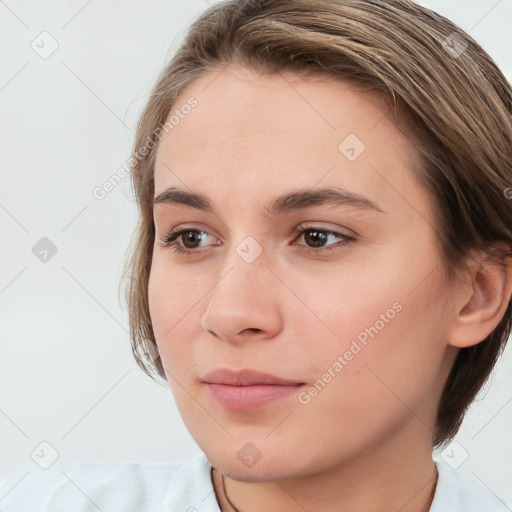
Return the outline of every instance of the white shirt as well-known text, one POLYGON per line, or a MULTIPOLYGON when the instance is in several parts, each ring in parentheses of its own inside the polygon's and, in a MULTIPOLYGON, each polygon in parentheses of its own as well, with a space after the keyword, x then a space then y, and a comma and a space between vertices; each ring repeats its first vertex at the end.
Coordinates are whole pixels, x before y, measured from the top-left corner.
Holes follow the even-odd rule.
MULTIPOLYGON (((215 495, 211 478, 212 465, 202 452, 201 454, 182 462, 168 463, 120 463, 90 462, 66 464, 59 467, 18 472, 0 482, 0 512, 220 512, 215 495)), ((512 512, 512 507, 478 482, 469 479, 444 463, 436 461, 438 480, 432 505, 429 512, 512 512)))

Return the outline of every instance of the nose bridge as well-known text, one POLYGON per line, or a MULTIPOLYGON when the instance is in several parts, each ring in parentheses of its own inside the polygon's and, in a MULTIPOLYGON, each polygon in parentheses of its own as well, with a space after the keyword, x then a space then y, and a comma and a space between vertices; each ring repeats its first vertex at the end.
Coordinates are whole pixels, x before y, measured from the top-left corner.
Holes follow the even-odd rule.
POLYGON ((229 252, 226 256, 222 265, 219 279, 214 287, 211 300, 227 293, 233 294, 233 298, 245 301, 246 298, 252 300, 263 296, 257 293, 259 287, 263 288, 266 281, 271 273, 267 267, 267 258, 263 251, 263 247, 253 236, 247 236, 240 242, 230 247, 229 252))
POLYGON ((275 328, 277 309, 270 295, 270 282, 273 277, 272 272, 267 268, 268 260, 261 244, 253 236, 246 236, 241 242, 233 244, 224 258, 218 278, 211 292, 206 309, 201 321, 203 328, 211 331, 220 337, 226 339, 233 338, 246 329, 254 329, 266 331, 271 331, 275 328))

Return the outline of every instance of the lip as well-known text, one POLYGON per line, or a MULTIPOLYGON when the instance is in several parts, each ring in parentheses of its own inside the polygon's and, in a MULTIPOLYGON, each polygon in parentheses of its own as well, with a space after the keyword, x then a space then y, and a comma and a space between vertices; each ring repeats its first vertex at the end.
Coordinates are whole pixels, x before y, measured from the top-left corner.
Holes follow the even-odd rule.
POLYGON ((233 386, 271 385, 291 385, 304 384, 303 382, 282 378, 271 374, 250 369, 244 369, 235 371, 225 368, 219 368, 205 375, 202 381, 211 384, 221 384, 233 386))
POLYGON ((237 371, 232 371, 228 369, 218 369, 204 376, 204 383, 208 387, 213 398, 224 408, 231 411, 246 412, 263 407, 279 399, 283 399, 296 393, 305 383, 282 378, 266 373, 248 369, 237 371))

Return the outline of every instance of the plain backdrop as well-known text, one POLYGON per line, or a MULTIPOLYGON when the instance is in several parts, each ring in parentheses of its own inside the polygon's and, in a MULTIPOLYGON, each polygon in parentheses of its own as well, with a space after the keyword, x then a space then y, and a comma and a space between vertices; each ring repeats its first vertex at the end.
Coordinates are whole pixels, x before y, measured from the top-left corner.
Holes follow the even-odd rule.
MULTIPOLYGON (((124 256, 138 217, 128 177, 101 201, 92 196, 94 188, 103 184, 129 157, 136 124, 153 83, 192 20, 209 5, 205 0, 148 0, 144 1, 84 0, 50 1, 0 0, 0 238, 0 477, 54 463, 61 464, 78 461, 120 461, 149 462, 180 461, 201 452, 182 422, 169 389, 155 383, 138 368, 132 356, 129 342, 127 308, 117 292, 124 256)), ((512 354, 509 346, 487 386, 472 407, 454 444, 443 454, 436 454, 512 502, 512 354)), ((436 0, 420 2, 454 21, 484 46, 510 79, 512 75, 512 0, 436 0)))

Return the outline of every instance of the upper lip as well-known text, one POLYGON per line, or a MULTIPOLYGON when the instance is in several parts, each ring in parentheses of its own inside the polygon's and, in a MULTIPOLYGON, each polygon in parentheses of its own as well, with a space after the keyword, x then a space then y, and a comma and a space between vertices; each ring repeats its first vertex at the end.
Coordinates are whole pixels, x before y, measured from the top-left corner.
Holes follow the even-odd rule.
POLYGON ((250 369, 244 369, 235 371, 225 368, 219 368, 205 375, 202 381, 208 383, 231 385, 234 386, 244 386, 261 384, 274 385, 293 385, 302 384, 304 383, 294 380, 284 379, 271 374, 250 369))

